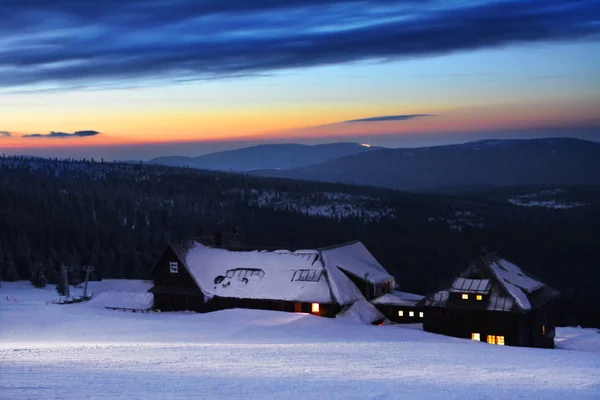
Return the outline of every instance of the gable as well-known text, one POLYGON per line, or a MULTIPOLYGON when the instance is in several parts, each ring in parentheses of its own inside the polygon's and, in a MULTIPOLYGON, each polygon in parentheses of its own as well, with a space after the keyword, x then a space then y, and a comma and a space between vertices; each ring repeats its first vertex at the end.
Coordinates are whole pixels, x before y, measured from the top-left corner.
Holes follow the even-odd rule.
POLYGON ((163 252, 155 264, 150 274, 150 278, 154 280, 155 285, 160 286, 196 287, 196 284, 186 268, 185 261, 181 259, 179 254, 174 250, 173 246, 168 245, 163 252))

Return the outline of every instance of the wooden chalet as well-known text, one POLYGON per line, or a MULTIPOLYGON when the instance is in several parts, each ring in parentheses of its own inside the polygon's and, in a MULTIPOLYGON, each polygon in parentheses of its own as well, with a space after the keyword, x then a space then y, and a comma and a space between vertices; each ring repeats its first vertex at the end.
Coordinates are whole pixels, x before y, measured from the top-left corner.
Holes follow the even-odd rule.
MULTIPOLYGON (((234 308, 262 309, 308 313, 326 317, 333 317, 359 300, 364 301, 364 296, 351 277, 358 275, 368 277, 364 282, 364 291, 379 293, 384 289, 390 291, 394 286, 394 280, 359 241, 322 249, 290 251, 286 250, 251 250, 237 246, 227 248, 192 240, 177 244, 168 245, 151 270, 150 276, 155 285, 149 290, 154 296, 154 308, 163 311, 189 310, 204 312, 234 308)), ((383 317, 370 303, 373 312, 369 315, 378 315, 377 319, 382 321, 383 317)))
POLYGON ((554 348, 555 322, 556 318, 554 304, 559 294, 556 290, 526 275, 520 268, 497 255, 482 252, 460 276, 455 279, 450 287, 427 297, 424 301, 424 330, 456 337, 482 341, 492 344, 550 348, 554 348))

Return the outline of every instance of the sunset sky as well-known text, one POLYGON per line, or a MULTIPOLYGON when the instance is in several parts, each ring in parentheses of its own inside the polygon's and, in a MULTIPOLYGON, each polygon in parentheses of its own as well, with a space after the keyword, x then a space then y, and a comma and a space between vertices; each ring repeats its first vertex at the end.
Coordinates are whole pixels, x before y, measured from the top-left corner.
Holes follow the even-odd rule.
POLYGON ((395 147, 451 143, 484 138, 566 136, 600 140, 600 5, 599 1, 497 0, 452 1, 250 0, 118 0, 88 1, 70 0, 2 0, 0 12, 5 17, 0 28, 0 148, 3 153, 69 157, 104 157, 108 159, 142 159, 162 155, 190 155, 266 142, 323 143, 341 141, 356 141, 395 147))

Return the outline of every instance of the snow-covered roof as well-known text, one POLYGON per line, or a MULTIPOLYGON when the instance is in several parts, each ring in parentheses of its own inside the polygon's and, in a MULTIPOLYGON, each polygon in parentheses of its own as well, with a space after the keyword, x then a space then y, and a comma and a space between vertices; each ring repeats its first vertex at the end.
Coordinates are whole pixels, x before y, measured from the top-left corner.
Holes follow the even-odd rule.
POLYGON ((122 279, 104 279, 96 285, 94 289, 94 293, 97 294, 104 292, 147 292, 153 285, 153 280, 144 280, 122 279))
POLYGON ((525 292, 530 294, 544 286, 544 284, 525 275, 520 268, 504 259, 500 259, 489 264, 493 272, 498 278, 511 283, 525 292))
POLYGON ((467 271, 465 276, 475 273, 485 276, 487 279, 474 279, 462 277, 455 279, 450 289, 438 292, 428 298, 427 304, 435 306, 445 306, 449 299, 449 294, 459 292, 488 294, 487 310, 502 311, 513 311, 515 308, 522 311, 527 311, 533 308, 532 303, 543 304, 559 294, 544 284, 527 276, 520 268, 504 259, 493 256, 476 259, 467 271))
POLYGON ((403 306, 414 306, 420 301, 424 298, 424 296, 405 292, 395 291, 394 292, 385 294, 371 301, 374 304, 388 305, 403 306))
POLYGON ((213 296, 256 299, 266 299, 328 303, 333 301, 318 253, 313 252, 265 251, 231 251, 219 248, 208 247, 196 242, 187 252, 185 261, 191 275, 203 292, 209 297, 213 296))
POLYGON ((371 324, 378 321, 384 320, 385 316, 374 306, 363 298, 363 299, 355 301, 352 305, 338 314, 335 318, 344 318, 349 319, 366 324, 371 324))
POLYGON ((325 248, 321 250, 325 263, 328 267, 335 266, 356 276, 361 279, 365 279, 365 274, 369 274, 366 280, 372 283, 380 283, 394 279, 373 256, 363 244, 358 241, 330 248, 325 248))

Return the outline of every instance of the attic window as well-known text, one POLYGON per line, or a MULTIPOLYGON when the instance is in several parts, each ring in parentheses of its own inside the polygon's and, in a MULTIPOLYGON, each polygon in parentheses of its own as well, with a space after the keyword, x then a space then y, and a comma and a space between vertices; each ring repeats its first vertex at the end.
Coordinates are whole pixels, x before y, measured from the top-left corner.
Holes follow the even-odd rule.
POLYGON ((472 340, 476 341, 480 341, 481 340, 481 336, 480 333, 472 333, 472 340))
POLYGON ((462 297, 463 300, 467 300, 469 299, 469 295, 465 293, 463 293, 461 297, 462 297))
POLYGON ((169 265, 169 272, 174 274, 178 273, 178 263, 176 262, 170 262, 169 265))
POLYGON ((481 295, 476 295, 476 300, 479 301, 483 300, 483 296, 481 295))
POLYGON ((322 275, 322 270, 314 269, 301 269, 294 271, 292 281, 299 281, 318 282, 322 275))
POLYGON ((404 315, 404 311, 403 310, 399 310, 398 312, 398 316, 401 317, 405 316, 404 315))

